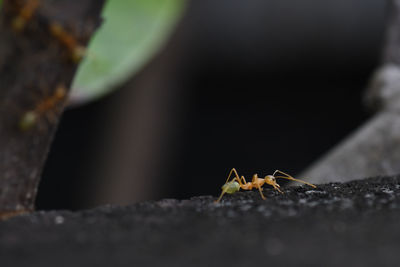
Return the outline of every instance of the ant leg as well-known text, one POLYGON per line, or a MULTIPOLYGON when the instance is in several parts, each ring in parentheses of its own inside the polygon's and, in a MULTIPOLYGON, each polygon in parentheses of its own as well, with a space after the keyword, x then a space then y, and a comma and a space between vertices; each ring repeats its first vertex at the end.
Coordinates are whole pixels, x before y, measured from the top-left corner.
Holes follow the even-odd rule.
POLYGON ((258 189, 263 200, 264 200, 267 198, 263 195, 261 187, 259 186, 257 186, 258 189))
POLYGON ((235 178, 231 179, 233 180, 236 180, 241 186, 247 183, 244 177, 245 176, 240 177, 237 172, 235 168, 232 168, 225 183, 225 184, 228 183, 228 182, 230 178, 233 173, 235 174, 235 178), (243 182, 245 183, 242 183, 243 182))
POLYGON ((292 176, 288 174, 278 170, 276 170, 273 175, 276 178, 281 178, 290 180, 295 181, 306 184, 314 188, 316 188, 316 186, 312 184, 305 181, 293 178, 292 176), (275 176, 276 173, 279 173, 284 175, 286 176, 275 176))
MULTIPOLYGON (((242 184, 238 174, 235 168, 232 168, 225 183, 226 185, 234 172, 235 176, 232 180, 233 182, 233 180, 237 180, 241 186, 241 184, 242 184)), ((227 189, 224 190, 223 189, 219 197, 215 202, 217 203, 221 200, 223 196, 227 191, 227 189)), ((243 175, 242 178, 244 179, 243 175)))
POLYGON ((217 200, 216 199, 215 203, 219 203, 222 198, 222 197, 227 191, 226 190, 222 190, 221 194, 217 200))
POLYGON ((280 190, 280 189, 277 185, 273 185, 274 189, 278 191, 279 193, 284 194, 284 192, 280 190))
MULTIPOLYGON (((244 176, 241 176, 241 181, 242 179, 243 184, 247 184, 247 181, 246 181, 244 176)), ((243 185, 240 183, 240 182, 239 180, 239 184, 243 185)))
POLYGON ((233 172, 235 174, 235 178, 232 180, 236 179, 240 181, 239 175, 238 174, 235 168, 232 168, 225 183, 226 184, 229 180, 233 172))

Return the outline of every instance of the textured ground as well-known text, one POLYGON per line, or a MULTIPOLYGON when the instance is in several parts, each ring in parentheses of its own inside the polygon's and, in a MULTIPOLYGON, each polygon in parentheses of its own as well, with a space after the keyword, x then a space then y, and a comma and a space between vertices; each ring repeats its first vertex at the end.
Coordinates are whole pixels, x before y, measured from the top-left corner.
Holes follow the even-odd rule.
POLYGON ((225 197, 220 205, 213 203, 214 197, 196 197, 189 200, 164 200, 156 202, 147 202, 125 207, 107 206, 80 212, 57 211, 51 212, 38 212, 0 222, 0 266, 160 266, 264 266, 271 264, 305 266, 400 266, 400 177, 385 177, 350 182, 342 184, 334 183, 319 185, 316 190, 306 186, 286 188, 284 196, 265 188, 266 201, 261 200, 258 192, 242 192, 225 197))

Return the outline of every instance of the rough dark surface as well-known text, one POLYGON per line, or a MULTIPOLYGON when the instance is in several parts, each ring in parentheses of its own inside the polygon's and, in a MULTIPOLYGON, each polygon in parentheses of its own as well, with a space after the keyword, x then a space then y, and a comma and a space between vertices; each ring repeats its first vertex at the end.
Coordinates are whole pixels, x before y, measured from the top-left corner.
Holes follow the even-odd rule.
POLYGON ((180 201, 167 199, 155 202, 147 202, 125 207, 109 206, 74 213, 67 211, 37 212, 16 217, 0 223, 0 252, 1 266, 206 266, 338 266, 397 266, 400 259, 400 176, 360 180, 344 183, 320 184, 316 190, 306 186, 285 188, 282 195, 268 188, 264 190, 267 200, 261 200, 258 192, 241 192, 225 197, 220 204, 214 204, 215 197, 206 196, 180 201))

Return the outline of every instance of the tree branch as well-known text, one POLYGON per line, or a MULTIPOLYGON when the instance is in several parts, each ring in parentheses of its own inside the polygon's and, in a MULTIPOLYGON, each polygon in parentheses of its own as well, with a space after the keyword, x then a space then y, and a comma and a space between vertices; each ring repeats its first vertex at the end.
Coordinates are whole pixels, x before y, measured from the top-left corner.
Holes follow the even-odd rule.
POLYGON ((4 0, 0 16, 0 172, 0 218, 8 217, 19 213, 28 212, 34 209, 34 202, 43 166, 59 119, 67 99, 67 94, 78 63, 92 34, 99 24, 103 0, 84 0, 78 1, 60 0, 56 1, 46 0, 4 0))

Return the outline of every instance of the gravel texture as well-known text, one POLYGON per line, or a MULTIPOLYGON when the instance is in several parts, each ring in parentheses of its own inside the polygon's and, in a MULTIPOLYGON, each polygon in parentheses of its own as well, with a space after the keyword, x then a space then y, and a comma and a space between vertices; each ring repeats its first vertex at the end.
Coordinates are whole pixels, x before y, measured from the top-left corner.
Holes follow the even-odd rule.
POLYGON ((1 266, 208 266, 264 266, 268 265, 291 266, 398 266, 400 259, 400 176, 374 178, 343 183, 320 184, 316 190, 306 186, 285 188, 283 196, 269 188, 264 189, 267 200, 263 201, 257 191, 238 193, 224 197, 220 204, 213 203, 216 197, 205 196, 184 200, 165 199, 157 202, 146 202, 124 207, 116 206, 106 206, 78 212, 60 211, 40 212, 19 216, 0 223, 0 252, 1 266))

